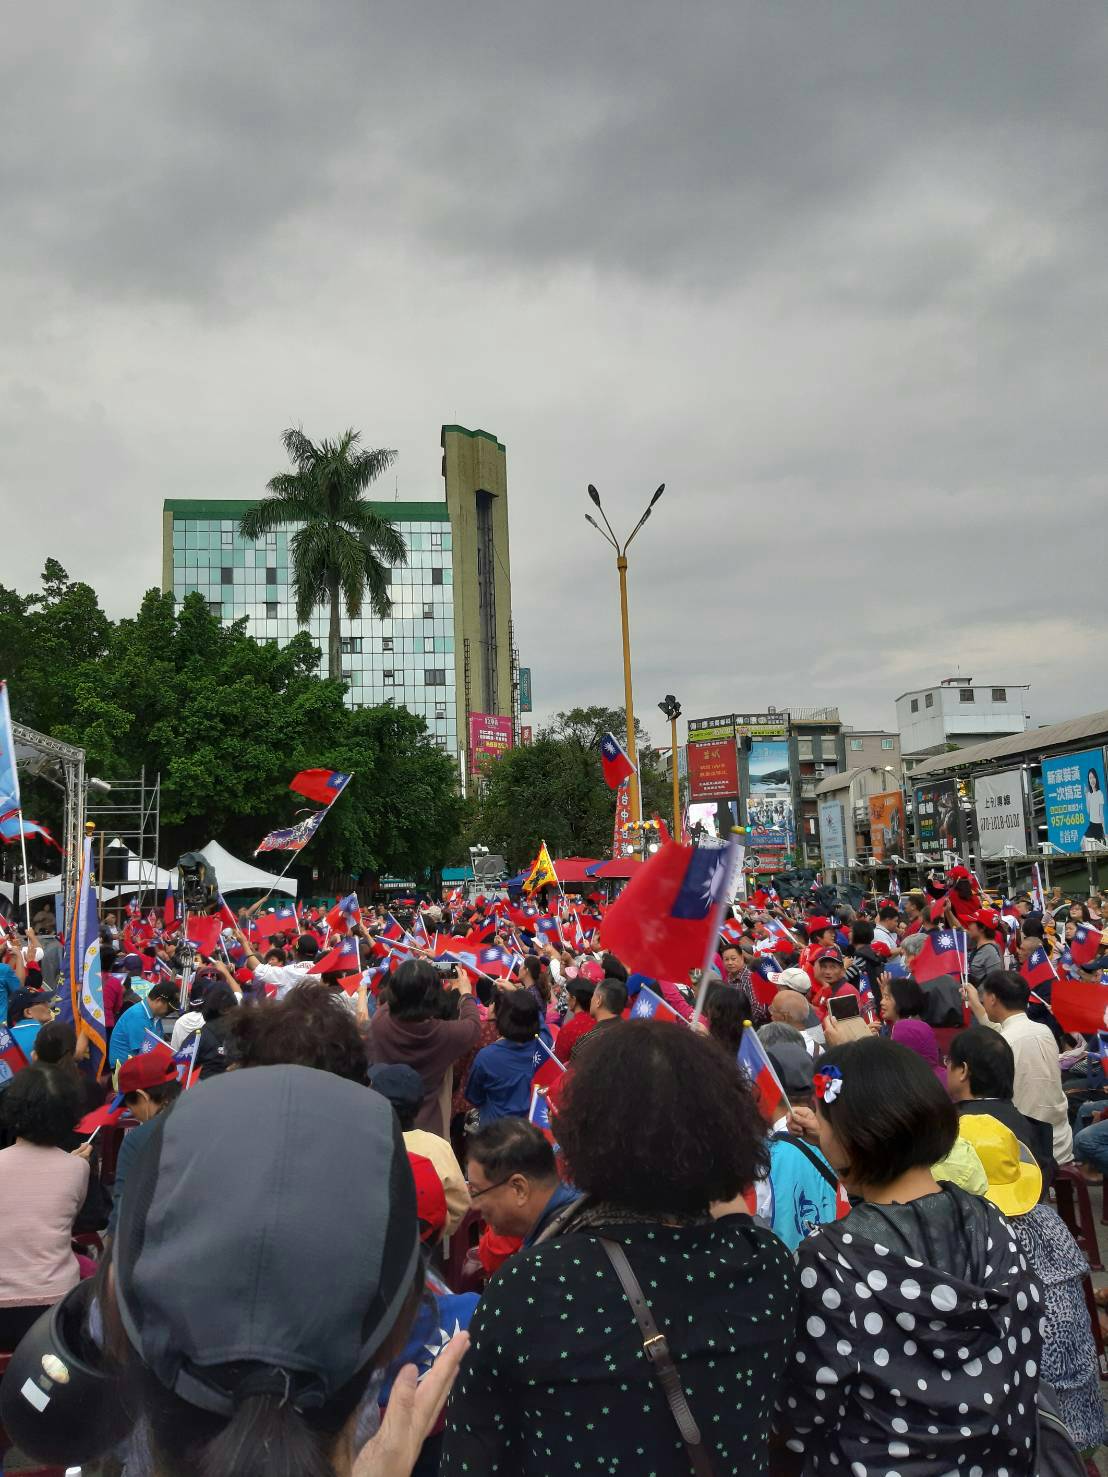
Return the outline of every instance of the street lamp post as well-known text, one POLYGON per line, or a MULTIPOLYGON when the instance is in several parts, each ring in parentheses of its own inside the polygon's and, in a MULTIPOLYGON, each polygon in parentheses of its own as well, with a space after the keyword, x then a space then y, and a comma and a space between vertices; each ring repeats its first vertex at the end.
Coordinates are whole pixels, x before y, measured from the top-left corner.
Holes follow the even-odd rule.
POLYGON ((671 726, 671 751, 673 802, 673 839, 679 843, 682 839, 682 831, 680 817, 680 796, 678 767, 677 720, 681 715, 682 709, 680 703, 673 694, 667 694, 664 700, 657 705, 670 720, 671 726))
POLYGON ((653 508, 665 490, 664 482, 656 490, 643 514, 625 543, 621 546, 603 509, 599 493, 594 485, 588 484, 588 494, 603 519, 605 527, 601 527, 589 513, 585 515, 586 519, 616 551, 620 593, 626 720, 626 751, 629 759, 636 768, 629 781, 629 796, 632 823, 641 821, 641 799, 635 740, 630 654, 627 586, 627 549, 650 515, 653 508))

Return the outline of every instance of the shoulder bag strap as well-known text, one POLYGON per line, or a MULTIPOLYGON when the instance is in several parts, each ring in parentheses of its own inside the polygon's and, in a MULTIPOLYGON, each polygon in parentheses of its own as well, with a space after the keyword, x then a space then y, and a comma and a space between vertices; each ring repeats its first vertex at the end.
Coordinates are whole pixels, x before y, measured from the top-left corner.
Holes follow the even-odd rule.
POLYGON ((698 1477, 714 1477, 715 1469, 688 1404, 681 1378, 664 1335, 659 1329, 639 1283, 620 1244, 603 1238, 598 1238, 614 1269, 629 1302, 643 1338, 643 1348, 653 1373, 661 1387, 672 1415, 685 1444, 693 1473, 698 1477))
POLYGON ((837 1192, 839 1187, 839 1181, 833 1170, 829 1166, 806 1141, 797 1135, 787 1132, 779 1132, 772 1135, 773 1141, 784 1142, 798 1148, 808 1160, 818 1171, 831 1188, 837 1192))

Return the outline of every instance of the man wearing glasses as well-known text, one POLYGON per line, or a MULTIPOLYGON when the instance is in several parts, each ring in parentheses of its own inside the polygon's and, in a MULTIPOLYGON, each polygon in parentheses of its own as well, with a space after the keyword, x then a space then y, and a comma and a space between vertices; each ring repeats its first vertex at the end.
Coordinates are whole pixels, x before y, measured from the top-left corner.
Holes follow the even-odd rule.
POLYGON ((559 1180, 553 1148, 538 1128, 522 1118, 501 1118, 469 1137, 467 1144, 467 1178, 471 1202, 497 1235, 522 1239, 524 1249, 533 1244, 559 1213, 580 1199, 579 1191, 559 1180))

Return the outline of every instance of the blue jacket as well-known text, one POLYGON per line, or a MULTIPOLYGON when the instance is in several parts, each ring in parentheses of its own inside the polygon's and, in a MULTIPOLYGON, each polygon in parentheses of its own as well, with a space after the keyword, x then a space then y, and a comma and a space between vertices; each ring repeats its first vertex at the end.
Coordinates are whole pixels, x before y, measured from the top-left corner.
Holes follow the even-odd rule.
POLYGON ((0 963, 0 1026, 7 1024, 10 995, 21 987, 18 976, 12 968, 5 963, 0 963))
POLYGON ((109 1065, 113 1068, 141 1051, 147 1040, 146 1033, 148 1029, 164 1040, 163 1020, 153 1016, 146 1001, 141 1000, 123 1012, 112 1031, 108 1056, 109 1065))
MULTIPOLYGON (((473 1061, 465 1091, 466 1098, 478 1111, 481 1126, 505 1116, 527 1117, 530 1106, 532 1077, 545 1056, 535 1042, 516 1043, 501 1039, 481 1049, 473 1061)), ((549 1042, 548 1034, 543 1030, 543 1039, 549 1042)))

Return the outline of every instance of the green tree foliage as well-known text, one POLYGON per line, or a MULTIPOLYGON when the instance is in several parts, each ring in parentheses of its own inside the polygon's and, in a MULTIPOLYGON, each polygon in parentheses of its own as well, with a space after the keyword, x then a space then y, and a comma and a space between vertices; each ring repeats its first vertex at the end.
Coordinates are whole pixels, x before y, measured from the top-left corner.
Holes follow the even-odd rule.
POLYGON ((341 677, 340 615, 343 607, 351 620, 359 618, 366 597, 379 620, 392 610, 387 581, 390 566, 407 562, 407 548, 404 539, 387 519, 381 517, 364 495, 369 485, 396 460, 395 450, 361 450, 359 434, 349 428, 337 441, 322 440, 317 446, 298 429, 288 429, 281 438, 295 471, 275 475, 268 484, 270 496, 249 509, 240 520, 240 534, 252 541, 281 526, 300 525, 290 541, 297 619, 304 625, 317 605, 329 607, 328 672, 333 681, 341 677))
MULTIPOLYGON (((69 582, 65 570, 50 560, 41 596, 23 596, 0 586, 0 674, 9 674, 14 718, 86 748, 88 771, 109 780, 162 775, 162 861, 216 837, 231 850, 248 855, 268 830, 293 823, 298 813, 315 807, 288 791, 289 778, 300 768, 327 767, 354 772, 355 779, 311 844, 304 861, 325 876, 367 872, 408 874, 441 865, 455 845, 462 812, 454 761, 429 741, 423 719, 390 704, 353 711, 344 706, 342 684, 314 676, 319 653, 304 632, 282 647, 252 640, 245 620, 224 627, 195 593, 178 606, 171 595, 149 591, 136 615, 113 624, 103 615, 89 586, 69 582)), ((25 805, 29 815, 57 824, 60 810, 54 793, 32 781, 25 805)))
MULTIPOLYGON (((604 780, 599 755, 600 738, 609 730, 622 737, 626 729, 624 710, 595 706, 558 713, 530 747, 511 750, 493 764, 483 792, 466 823, 469 836, 506 855, 511 867, 519 868, 532 861, 543 838, 554 855, 609 856, 616 799, 604 780)), ((672 794, 649 738, 636 721, 636 737, 644 795, 644 814, 648 819, 656 810, 669 822, 672 794)))

